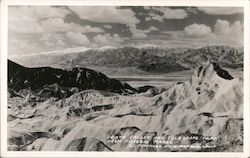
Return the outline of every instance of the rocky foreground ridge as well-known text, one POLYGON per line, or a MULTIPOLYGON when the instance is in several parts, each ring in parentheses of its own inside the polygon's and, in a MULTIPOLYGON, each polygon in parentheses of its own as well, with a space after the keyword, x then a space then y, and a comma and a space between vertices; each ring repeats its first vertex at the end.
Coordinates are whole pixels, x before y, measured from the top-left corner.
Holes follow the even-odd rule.
MULTIPOLYGON (((192 77, 189 81, 175 83, 161 92, 153 88, 149 88, 146 92, 127 95, 122 95, 113 91, 113 93, 105 83, 106 89, 97 90, 91 89, 81 91, 64 98, 54 99, 54 96, 33 105, 34 100, 25 98, 18 95, 17 84, 24 86, 26 84, 34 86, 35 81, 30 79, 15 79, 19 75, 15 73, 9 76, 9 89, 15 89, 17 95, 8 95, 8 150, 63 151, 146 151, 150 152, 157 151, 243 151, 243 80, 240 78, 234 78, 217 64, 208 62, 197 69, 192 77)), ((41 73, 44 71, 33 71, 41 73)), ((119 86, 123 89, 125 86, 119 86)))
POLYGON ((43 100, 45 100, 51 97, 57 98, 59 99, 66 98, 75 93, 79 92, 83 90, 91 89, 100 90, 122 94, 126 93, 130 93, 136 91, 136 90, 127 84, 114 79, 109 78, 103 74, 89 69, 79 67, 68 70, 57 69, 49 67, 30 68, 24 67, 18 64, 8 60, 8 86, 10 94, 13 95, 17 94, 17 91, 23 97, 28 94, 32 94, 34 97, 38 97, 43 100))

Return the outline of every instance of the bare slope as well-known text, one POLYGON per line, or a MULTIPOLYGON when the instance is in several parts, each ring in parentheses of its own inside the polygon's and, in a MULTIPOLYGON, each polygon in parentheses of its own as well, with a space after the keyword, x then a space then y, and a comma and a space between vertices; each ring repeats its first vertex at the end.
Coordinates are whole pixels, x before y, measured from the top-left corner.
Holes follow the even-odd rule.
POLYGON ((34 106, 28 105, 17 108, 17 103, 22 103, 23 99, 17 96, 9 98, 9 103, 8 114, 9 120, 8 125, 9 135, 8 133, 9 150, 25 150, 82 151, 242 151, 243 139, 243 83, 242 79, 233 77, 215 63, 208 63, 199 67, 189 81, 175 83, 164 91, 159 94, 150 89, 144 93, 129 95, 125 96, 120 94, 94 90, 87 90, 77 93, 67 98, 56 101, 49 99, 34 106), (167 145, 160 141, 156 141, 162 137, 166 141, 172 141, 167 145), (175 149, 174 145, 188 145, 189 147, 182 146, 175 149), (112 141, 112 137, 120 140, 116 142, 112 141), (126 141, 134 137, 133 142, 126 141), (188 136, 194 139, 183 139, 188 136), (138 138, 145 138, 143 141, 138 138), (177 138, 181 139, 174 139, 173 135, 177 138), (208 145, 205 149, 204 145, 208 145))
POLYGON ((8 61, 8 82, 9 92, 14 93, 20 92, 21 95, 25 95, 25 93, 29 93, 45 98, 55 97, 56 98, 63 98, 68 97, 76 92, 88 89, 104 90, 104 91, 120 93, 126 93, 136 91, 132 87, 127 84, 114 79, 111 79, 99 72, 96 72, 92 70, 80 67, 69 70, 65 70, 57 69, 49 67, 31 68, 27 68, 17 64, 9 60, 8 61))

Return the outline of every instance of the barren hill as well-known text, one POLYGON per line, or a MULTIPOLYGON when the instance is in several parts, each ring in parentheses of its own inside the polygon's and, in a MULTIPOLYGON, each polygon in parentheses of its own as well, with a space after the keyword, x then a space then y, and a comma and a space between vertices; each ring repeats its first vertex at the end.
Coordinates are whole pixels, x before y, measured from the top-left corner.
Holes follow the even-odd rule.
POLYGON ((159 93, 154 93, 152 89, 140 94, 126 95, 96 90, 85 90, 74 94, 67 98, 57 100, 49 99, 34 106, 31 102, 26 103, 25 106, 17 106, 24 103, 24 99, 18 96, 9 97, 8 120, 8 150, 79 151, 184 151, 242 151, 243 141, 243 80, 239 78, 234 78, 217 64, 212 62, 209 62, 204 65, 198 67, 191 79, 185 82, 179 82, 175 83, 164 91, 159 93))
POLYGON ((49 67, 29 68, 24 67, 13 62, 8 59, 8 88, 13 92, 21 92, 28 91, 32 94, 47 98, 49 97, 62 98, 68 97, 73 94, 80 91, 90 89, 103 90, 103 91, 119 93, 127 93, 137 91, 127 84, 114 79, 111 79, 99 72, 96 72, 93 70, 78 67, 70 70, 65 70, 57 69, 49 67))

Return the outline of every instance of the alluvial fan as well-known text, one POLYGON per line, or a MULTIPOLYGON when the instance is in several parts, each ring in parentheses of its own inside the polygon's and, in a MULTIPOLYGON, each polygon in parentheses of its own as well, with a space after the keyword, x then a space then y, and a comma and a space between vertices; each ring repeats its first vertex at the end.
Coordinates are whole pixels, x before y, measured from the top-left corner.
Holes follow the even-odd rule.
MULTIPOLYGON (((8 150, 64 151, 174 151, 243 151, 243 79, 239 78, 234 78, 226 71, 221 68, 218 64, 208 62, 199 67, 189 81, 175 83, 164 91, 160 93, 154 93, 150 90, 142 93, 136 93, 133 88, 128 85, 122 84, 118 84, 122 90, 106 87, 98 90, 83 88, 66 97, 48 97, 40 102, 35 100, 40 96, 37 91, 27 88, 25 93, 25 86, 31 84, 35 84, 34 79, 16 79, 13 75, 9 81, 8 114, 8 150), (134 94, 123 94, 119 92, 129 91, 134 94), (15 89, 16 84, 23 85, 22 88, 15 89)), ((60 79, 56 83, 61 87, 65 87, 60 79)), ((43 86, 40 85, 38 89, 41 91, 43 86)))

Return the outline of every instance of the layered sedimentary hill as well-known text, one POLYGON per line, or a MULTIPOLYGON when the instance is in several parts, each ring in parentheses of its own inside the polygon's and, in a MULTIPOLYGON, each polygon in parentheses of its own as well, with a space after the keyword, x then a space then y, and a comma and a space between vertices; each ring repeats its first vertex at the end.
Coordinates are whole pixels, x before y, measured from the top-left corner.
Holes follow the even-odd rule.
POLYGON ((8 120, 8 150, 78 151, 242 151, 243 141, 243 80, 239 78, 234 78, 217 64, 208 62, 197 69, 192 77, 189 81, 175 83, 164 91, 158 94, 151 87, 144 93, 128 95, 121 95, 117 93, 97 90, 85 90, 74 94, 67 98, 57 100, 49 99, 34 106, 31 101, 24 106, 16 106, 23 104, 23 100, 20 96, 9 97, 8 120))

